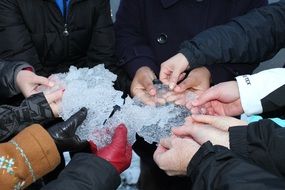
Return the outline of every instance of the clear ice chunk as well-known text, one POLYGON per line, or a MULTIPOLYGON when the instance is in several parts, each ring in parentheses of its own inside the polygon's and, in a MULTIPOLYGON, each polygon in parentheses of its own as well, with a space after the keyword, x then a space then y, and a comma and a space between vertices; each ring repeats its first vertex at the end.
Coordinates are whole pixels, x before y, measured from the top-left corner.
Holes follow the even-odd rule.
MULTIPOLYGON (((60 116, 65 120, 84 106, 88 109, 88 115, 86 119, 76 132, 81 139, 92 140, 100 148, 110 143, 116 126, 122 123, 124 123, 128 129, 128 140, 131 145, 136 141, 136 133, 144 138, 148 143, 159 142, 160 138, 171 136, 171 128, 181 126, 184 122, 186 117, 191 115, 190 111, 184 107, 175 105, 171 103, 169 104, 153 106, 143 104, 136 97, 132 99, 128 97, 124 100, 121 98, 123 93, 112 88, 117 76, 105 69, 103 65, 99 65, 91 69, 83 68, 70 67, 69 72, 56 74, 53 75, 49 78, 57 84, 51 90, 39 86, 39 91, 52 91, 64 87, 65 91, 62 99, 60 116), (115 105, 120 106, 120 110, 118 110, 109 118, 114 109, 115 105)), ((160 84, 155 84, 157 91, 157 97, 161 97, 170 90, 167 85, 160 84)))

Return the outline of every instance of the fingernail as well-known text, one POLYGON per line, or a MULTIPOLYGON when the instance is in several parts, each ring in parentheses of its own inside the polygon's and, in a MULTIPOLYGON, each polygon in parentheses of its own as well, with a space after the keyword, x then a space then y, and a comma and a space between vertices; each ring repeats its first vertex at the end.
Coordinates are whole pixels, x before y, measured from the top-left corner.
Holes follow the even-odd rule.
POLYGON ((49 82, 49 86, 52 87, 54 86, 54 83, 50 81, 49 82))
POLYGON ((170 83, 169 86, 170 90, 173 90, 175 85, 172 83, 170 83))

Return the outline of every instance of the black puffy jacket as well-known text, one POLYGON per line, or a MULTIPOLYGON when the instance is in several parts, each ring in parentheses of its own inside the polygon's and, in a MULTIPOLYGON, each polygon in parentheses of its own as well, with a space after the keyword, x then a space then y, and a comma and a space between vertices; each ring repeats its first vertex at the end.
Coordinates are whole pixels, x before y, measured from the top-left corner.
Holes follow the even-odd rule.
POLYGON ((100 63, 104 63, 109 67, 115 62, 114 51, 115 40, 112 25, 109 0, 71 0, 70 5, 66 10, 66 16, 63 15, 54 0, 0 0, 0 58, 7 60, 24 61, 32 65, 38 75, 47 76, 53 73, 62 72, 66 71, 70 65, 74 65, 78 67, 92 67, 100 63))
POLYGON ((60 174, 57 179, 49 183, 40 190, 115 190, 120 184, 120 177, 118 173, 112 165, 105 160, 95 156, 93 154, 83 153, 78 153, 72 158, 70 162, 66 167, 60 174))

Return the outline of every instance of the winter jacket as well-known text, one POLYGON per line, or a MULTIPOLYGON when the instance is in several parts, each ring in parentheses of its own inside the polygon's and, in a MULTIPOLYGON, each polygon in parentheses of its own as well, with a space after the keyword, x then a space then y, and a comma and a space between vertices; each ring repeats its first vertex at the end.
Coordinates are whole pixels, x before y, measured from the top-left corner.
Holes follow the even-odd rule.
POLYGON ((268 113, 268 112, 272 113, 276 112, 277 116, 285 116, 284 108, 285 106, 285 101, 284 97, 285 91, 285 68, 274 68, 276 69, 271 69, 263 71, 253 75, 248 75, 240 76, 236 78, 238 84, 241 102, 245 114, 250 115, 255 114, 259 114, 263 112, 268 113))
POLYGON ((71 65, 78 67, 93 67, 104 62, 106 68, 119 76, 114 86, 117 90, 128 91, 130 82, 124 71, 115 65, 116 59, 114 54, 115 44, 115 38, 110 10, 109 0, 71 0, 70 5, 66 7, 63 15, 54 0, 0 0, 0 58, 9 61, 23 61, 29 63, 34 67, 36 74, 46 77, 54 73, 66 72, 71 65))
POLYGON ((30 185, 30 184, 51 171, 60 163, 60 156, 58 152, 57 148, 53 140, 48 133, 48 132, 38 125, 32 125, 24 130, 8 142, 0 144, 0 184, 1 190, 10 190, 12 189, 19 190, 30 185))
POLYGON ((74 156, 70 162, 60 174, 57 179, 51 182, 46 186, 41 189, 44 190, 116 190, 120 183, 120 177, 118 173, 114 167, 109 163, 105 160, 95 156, 93 154, 83 153, 79 153, 74 156))
POLYGON ((6 140, 13 135, 14 135, 22 130, 29 125, 35 123, 40 123, 49 119, 53 119, 54 117, 51 109, 46 99, 42 93, 39 94, 36 94, 31 96, 23 101, 19 107, 10 106, 8 105, 4 105, 0 106, 0 142, 2 142, 6 140))
POLYGON ((285 153, 284 149, 285 143, 285 130, 270 120, 263 120, 251 124, 247 127, 242 126, 230 128, 230 150, 221 146, 214 146, 208 142, 204 144, 194 156, 188 166, 187 172, 192 184, 192 189, 198 190, 201 189, 205 190, 216 189, 224 190, 231 189, 241 189, 246 188, 254 190, 281 189, 285 189, 285 166, 284 168, 285 153))
POLYGON ((25 68, 32 68, 33 70, 32 66, 25 62, 13 62, 1 61, 0 59, 0 96, 1 100, 3 98, 11 97, 19 93, 20 91, 17 86, 16 83, 16 77, 19 71, 25 68))
POLYGON ((228 64, 237 63, 254 63, 263 61, 270 58, 278 52, 281 48, 285 47, 285 3, 283 0, 278 3, 272 4, 271 5, 254 10, 243 16, 233 19, 232 21, 225 25, 214 27, 201 33, 192 39, 193 40, 186 41, 182 44, 180 52, 184 54, 189 61, 190 67, 194 68, 196 67, 218 63, 224 63, 228 64))
POLYGON ((115 41, 110 10, 109 1, 105 0, 72 0, 69 7, 66 8, 66 14, 62 15, 55 1, 53 0, 1 0, 0 5, 0 58, 7 60, 20 61, 24 61, 32 65, 38 75, 47 76, 54 73, 67 71, 71 64, 78 67, 92 67, 100 63, 104 63, 109 66, 114 63, 114 45, 115 41))
MULTIPOLYGON (((178 52, 180 44, 185 40, 191 39, 197 34, 210 27, 228 22, 231 18, 245 14, 250 10, 267 4, 267 0, 221 0, 217 2, 205 0, 122 0, 119 7, 116 17, 115 27, 116 37, 116 53, 120 61, 118 63, 126 69, 130 77, 133 77, 138 69, 143 66, 148 66, 158 75, 160 68, 160 64, 178 52)), ((230 65, 215 65, 215 67, 208 66, 208 68, 212 74, 212 79, 214 83, 231 80, 236 76, 246 73, 250 73, 258 65, 249 65, 234 64, 230 65)))

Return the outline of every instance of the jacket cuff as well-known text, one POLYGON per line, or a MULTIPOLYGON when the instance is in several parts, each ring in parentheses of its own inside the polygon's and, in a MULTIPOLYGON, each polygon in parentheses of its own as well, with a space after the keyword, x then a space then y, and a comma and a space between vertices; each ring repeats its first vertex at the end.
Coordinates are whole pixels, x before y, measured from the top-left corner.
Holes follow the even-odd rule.
POLYGON ((240 96, 242 107, 246 115, 250 115, 262 113, 263 111, 262 105, 260 99, 257 94, 258 94, 257 90, 254 85, 250 75, 245 75, 237 77, 236 78, 240 94, 240 96))
POLYGON ((188 44, 191 42, 183 42, 179 51, 179 53, 181 53, 185 56, 188 61, 190 68, 190 69, 194 69, 198 67, 204 66, 207 65, 203 63, 205 63, 205 60, 203 60, 200 54, 192 45, 193 44, 188 44))
POLYGON ((19 110, 17 113, 18 117, 19 117, 21 122, 28 122, 39 123, 47 119, 53 119, 54 117, 52 110, 43 93, 37 93, 39 94, 34 94, 29 97, 22 102, 19 110))
POLYGON ((238 155, 244 157, 244 158, 248 158, 249 156, 247 142, 247 131, 248 127, 246 126, 239 126, 237 127, 233 127, 229 128, 229 129, 230 149, 238 155))
POLYGON ((207 142, 203 144, 193 157, 188 165, 187 170, 187 176, 195 176, 195 170, 203 160, 211 155, 211 153, 214 153, 215 151, 213 146, 211 142, 209 141, 207 141, 207 142))
POLYGON ((60 162, 60 156, 56 146, 53 140, 47 131, 39 125, 35 124, 25 129, 9 142, 15 146, 23 160, 25 164, 25 168, 23 172, 20 172, 20 174, 27 174, 19 177, 25 181, 25 186, 27 186, 38 179, 51 171, 56 168, 56 167, 60 162))

